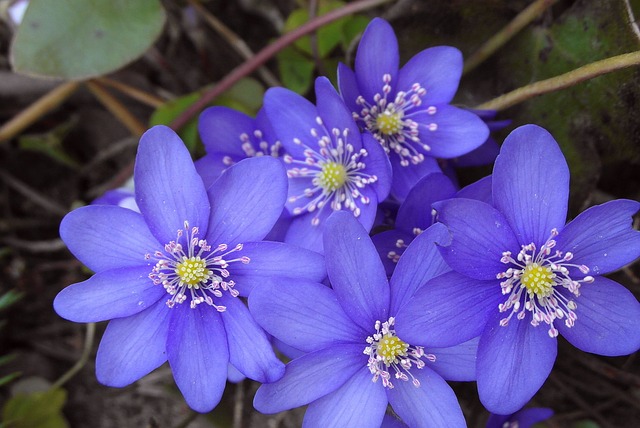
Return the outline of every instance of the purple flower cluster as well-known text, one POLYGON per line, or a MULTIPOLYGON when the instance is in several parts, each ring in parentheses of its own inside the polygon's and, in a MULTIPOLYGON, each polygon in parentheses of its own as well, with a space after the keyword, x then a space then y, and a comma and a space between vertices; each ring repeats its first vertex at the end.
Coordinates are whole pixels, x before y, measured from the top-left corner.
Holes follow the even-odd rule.
POLYGON ((637 201, 616 200, 589 209, 566 224, 570 173, 559 146, 547 131, 534 125, 520 126, 507 137, 497 155, 492 175, 461 189, 441 170, 437 159, 457 159, 469 165, 492 160, 498 150, 482 117, 451 105, 462 71, 461 53, 452 47, 435 47, 421 52, 400 69, 396 36, 387 21, 374 19, 364 33, 356 56, 355 71, 339 65, 339 94, 326 77, 316 79, 315 104, 285 88, 269 88, 256 119, 224 107, 210 107, 200 116, 199 131, 208 154, 194 163, 179 137, 167 127, 152 127, 140 140, 134 175, 135 190, 119 190, 65 216, 59 230, 70 251, 95 273, 89 280, 66 287, 55 299, 54 308, 62 317, 77 322, 109 321, 95 360, 98 381, 117 388, 131 384, 167 361, 189 407, 207 413, 219 403, 227 379, 245 376, 262 383, 253 401, 256 410, 270 414, 308 404, 303 426, 359 426, 464 427, 464 415, 448 381, 477 381, 479 398, 492 415, 487 426, 526 426, 552 416, 549 409, 522 409, 547 379, 556 358, 559 334, 582 351, 611 356, 633 353, 640 348, 640 304, 628 290, 604 276, 640 257, 640 232, 633 230, 631 218, 640 207, 637 201), (385 206, 396 206, 392 228, 369 237, 385 206), (285 366, 274 347, 293 358, 285 366))

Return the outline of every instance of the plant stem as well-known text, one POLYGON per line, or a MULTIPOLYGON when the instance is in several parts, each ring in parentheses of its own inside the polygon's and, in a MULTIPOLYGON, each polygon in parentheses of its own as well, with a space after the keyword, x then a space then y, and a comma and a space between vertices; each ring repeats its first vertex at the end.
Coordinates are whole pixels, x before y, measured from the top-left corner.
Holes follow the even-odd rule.
POLYGON ((283 35, 273 43, 265 47, 252 58, 235 68, 213 87, 172 122, 170 126, 175 130, 179 129, 219 95, 231 87, 241 79, 251 73, 280 51, 301 37, 306 35, 327 24, 345 16, 381 5, 394 0, 362 0, 350 3, 342 7, 312 20, 292 31, 283 35))
POLYGON ((104 76, 93 79, 102 84, 113 88, 135 100, 154 108, 158 108, 165 104, 166 101, 161 98, 119 81, 104 76))
POLYGON ((505 44, 522 29, 537 17, 545 10, 558 1, 556 0, 536 0, 521 12, 501 30, 488 40, 473 54, 468 58, 464 65, 463 75, 475 68, 505 44))
POLYGON ((133 135, 140 136, 145 132, 146 128, 120 101, 111 94, 96 80, 90 80, 85 82, 85 83, 88 88, 94 95, 133 135))
POLYGON ((474 107, 476 109, 501 111, 534 97, 561 89, 569 87, 586 80, 611 72, 624 68, 636 65, 640 65, 640 51, 624 54, 591 63, 561 75, 527 85, 489 101, 474 107))
POLYGON ((80 359, 75 363, 73 367, 64 374, 52 385, 50 389, 55 389, 59 388, 63 385, 77 373, 81 370, 88 360, 90 352, 93 346, 93 342, 95 334, 95 323, 88 323, 86 332, 84 345, 82 353, 80 359))
POLYGON ((78 88, 79 82, 74 81, 61 84, 37 100, 6 123, 0 129, 0 142, 8 140, 16 135, 63 102, 78 88))

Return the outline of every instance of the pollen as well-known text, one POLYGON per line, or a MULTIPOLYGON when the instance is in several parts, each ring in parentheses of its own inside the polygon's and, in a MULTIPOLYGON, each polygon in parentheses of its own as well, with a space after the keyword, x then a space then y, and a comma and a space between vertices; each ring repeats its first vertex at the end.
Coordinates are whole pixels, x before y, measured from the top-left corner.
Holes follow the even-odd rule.
POLYGON ((397 112, 385 111, 376 117, 376 126, 379 131, 384 135, 389 136, 399 134, 402 130, 404 125, 402 118, 402 112, 397 112))
POLYGON ((525 268, 520 280, 521 282, 526 288, 530 294, 535 294, 538 298, 547 297, 553 293, 554 281, 555 275, 550 267, 545 266, 541 266, 536 263, 532 263, 525 268))
POLYGON ((207 267, 206 261, 198 257, 192 257, 188 258, 185 256, 182 261, 175 266, 175 272, 180 279, 181 283, 185 284, 190 288, 198 288, 200 283, 204 283, 210 279, 212 275, 212 273, 207 267))
POLYGON ((328 192, 333 192, 343 187, 347 179, 347 172, 345 168, 341 163, 333 162, 327 162, 322 166, 322 170, 318 176, 319 185, 328 192))
POLYGON ((399 361, 398 357, 404 357, 408 355, 409 345, 393 334, 386 334, 379 340, 378 345, 377 352, 380 357, 382 357, 382 361, 388 366, 399 361))

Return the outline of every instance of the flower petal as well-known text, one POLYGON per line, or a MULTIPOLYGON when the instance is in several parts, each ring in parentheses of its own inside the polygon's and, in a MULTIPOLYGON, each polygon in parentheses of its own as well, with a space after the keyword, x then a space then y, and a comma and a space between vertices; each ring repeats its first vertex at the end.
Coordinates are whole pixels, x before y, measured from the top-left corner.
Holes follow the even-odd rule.
POLYGON ((411 113, 411 119, 419 124, 418 129, 420 141, 430 147, 428 155, 433 157, 452 158, 466 154, 482 145, 489 136, 489 130, 487 126, 477 115, 465 110, 445 104, 440 104, 435 107, 435 114, 424 110, 411 113), (434 130, 433 124, 438 125, 434 130))
POLYGON ((640 322, 640 304, 631 292, 621 285, 604 277, 596 277, 592 284, 583 284, 580 288, 580 297, 571 296, 577 304, 575 325, 569 328, 561 321, 555 323, 557 330, 572 344, 583 351, 608 356, 617 356, 630 354, 640 349, 640 330, 638 326, 640 322))
POLYGON ((414 369, 410 372, 420 383, 420 387, 415 387, 412 382, 395 381, 393 389, 387 390, 389 401, 393 409, 409 427, 466 427, 466 423, 456 396, 450 386, 437 374, 427 367, 420 370, 414 369))
POLYGON ((397 265, 399 256, 400 258, 406 249, 403 245, 408 245, 414 239, 414 235, 410 235, 397 229, 380 232, 373 235, 371 238, 378 252, 388 278, 392 275, 397 265), (399 241, 403 242, 400 246, 398 245, 399 241))
POLYGON ((336 212, 326 221, 324 239, 325 259, 329 278, 342 306, 349 317, 358 325, 367 331, 371 330, 377 320, 383 322, 387 320, 388 316, 390 293, 385 271, 374 246, 367 232, 350 213, 342 212, 336 212))
POLYGON ((210 206, 202 180, 197 173, 190 155, 180 137, 168 127, 157 125, 144 133, 139 144, 134 173, 134 178, 136 189, 136 201, 152 233, 163 245, 176 239, 176 232, 183 229, 186 220, 191 227, 199 227, 201 236, 205 236, 209 218, 210 206))
POLYGON ((317 143, 316 138, 312 137, 310 132, 312 128, 318 128, 316 120, 318 113, 315 105, 300 95, 290 90, 283 88, 275 87, 267 90, 264 97, 264 110, 273 127, 275 134, 282 144, 286 152, 297 159, 304 159, 304 152, 305 148, 301 145, 293 141, 298 139, 305 144, 315 148, 317 147, 317 143))
POLYGON ((95 206, 82 207, 72 211, 63 218, 60 227, 60 236, 72 253, 90 269, 96 272, 112 269, 148 265, 144 255, 163 248, 150 232, 142 216, 138 213, 131 210, 115 206, 95 206))
POLYGON ((337 78, 341 96, 348 109, 352 112, 360 112, 360 107, 356 104, 356 100, 360 94, 356 78, 354 71, 346 65, 341 62, 338 65, 337 78))
POLYGON ((242 141, 240 137, 243 134, 252 135, 255 128, 255 124, 254 119, 243 113, 227 107, 219 106, 214 106, 206 109, 200 114, 198 121, 198 130, 202 141, 208 154, 213 153, 222 153, 246 157, 245 153, 242 149, 242 141))
POLYGON ((348 134, 346 138, 346 143, 351 144, 354 148, 356 152, 360 150, 362 144, 359 130, 350 111, 327 77, 321 76, 316 79, 315 84, 316 99, 318 115, 322 118, 322 122, 328 133, 333 133, 335 128, 341 135, 348 128, 348 134))
POLYGON ((549 337, 547 329, 544 325, 533 327, 528 321, 512 319, 506 327, 499 326, 499 322, 503 315, 497 311, 489 321, 480 339, 477 358, 477 381, 480 400, 490 412, 501 414, 511 414, 523 407, 541 387, 551 371, 557 355, 557 339, 549 337))
POLYGON ((160 301, 143 311, 129 317, 115 319, 109 322, 98 348, 96 359, 96 375, 99 382, 105 385, 115 387, 124 387, 143 377, 167 361, 166 344, 168 333, 170 311, 164 301, 160 301))
POLYGON ((319 253, 286 243, 262 241, 245 243, 241 254, 250 258, 250 262, 246 264, 236 263, 229 268, 235 283, 242 288, 241 294, 246 297, 255 286, 264 281, 268 277, 278 278, 283 277, 300 278, 318 282, 322 281, 326 276, 326 270, 323 257, 319 253))
POLYGON ((219 402, 225 387, 229 357, 227 338, 224 325, 220 315, 215 309, 205 304, 199 305, 192 309, 189 305, 181 304, 173 307, 167 346, 168 359, 177 385, 189 406, 196 411, 204 413, 212 410, 219 402))
POLYGON ((420 179, 409 192, 406 198, 398 210, 396 221, 396 227, 401 229, 408 233, 414 233, 414 229, 417 228, 424 230, 433 224, 432 204, 438 201, 453 198, 456 193, 456 189, 454 185, 448 177, 441 173, 432 173, 420 179))
POLYGON ((211 203, 211 214, 209 222, 209 232, 207 239, 211 246, 224 243, 231 247, 239 243, 262 240, 271 229, 282 213, 287 192, 287 182, 285 169, 280 161, 269 156, 245 159, 227 169, 213 185, 207 190, 211 203))
POLYGON ((363 353, 364 346, 349 344, 341 344, 310 353, 293 360, 287 364, 284 376, 278 381, 260 386, 254 398, 254 406, 259 412, 270 414, 290 409, 307 404, 336 390, 346 382, 357 372, 366 366, 366 358, 363 353))
POLYGON ((281 378, 285 370, 284 364, 276 357, 268 337, 264 331, 256 322, 243 302, 239 299, 225 293, 221 298, 217 299, 216 303, 226 307, 226 311, 221 313, 229 348, 229 362, 247 377, 260 382, 273 382, 281 378))
POLYGON ((392 168, 389 158, 381 144, 369 133, 364 133, 362 136, 363 147, 368 153, 366 158, 361 160, 367 165, 362 171, 363 174, 375 175, 377 180, 372 186, 376 193, 378 201, 383 201, 388 195, 391 189, 392 179, 392 168))
MULTIPOLYGON (((588 209, 579 215, 564 228, 556 239, 557 248, 564 252, 572 252, 574 257, 570 263, 589 267, 591 275, 602 275, 618 269, 640 257, 640 232, 634 230, 632 217, 639 209, 640 203, 629 200, 615 200, 588 209)), ((584 275, 575 270, 576 275, 584 275)))
POLYGON ((457 48, 446 46, 436 46, 422 51, 414 56, 400 69, 399 78, 396 90, 408 92, 415 83, 419 83, 427 91, 425 96, 422 100, 423 104, 448 104, 453 98, 457 90, 462 73, 463 61, 461 52, 457 48))
POLYGON ((357 372, 343 385, 333 392, 311 403, 305 413, 303 427, 356 427, 376 427, 380 426, 388 404, 387 395, 384 388, 379 381, 375 383, 371 381, 372 375, 367 367, 363 367, 357 372))
POLYGON ((501 293, 498 280, 488 281, 476 280, 462 275, 456 272, 449 272, 434 278, 418 290, 408 302, 400 308, 396 316, 396 329, 398 336, 408 343, 428 347, 447 347, 456 345, 476 337, 481 333, 490 313, 497 310, 498 304, 505 300, 501 293))
POLYGON ((355 60, 355 71, 360 91, 363 97, 371 103, 375 94, 383 94, 383 75, 388 74, 393 77, 390 83, 392 94, 399 65, 399 56, 397 39, 393 29, 388 22, 380 18, 374 18, 368 25, 364 32, 359 44, 355 60))
POLYGON ((438 250, 436 243, 445 241, 449 236, 447 228, 441 224, 434 224, 414 239, 404 252, 398 263, 390 282, 391 292, 391 302, 390 313, 395 315, 403 305, 408 302, 415 292, 428 281, 436 276, 450 270, 438 250))
POLYGON ((305 352, 311 352, 328 347, 336 343, 363 343, 367 335, 366 331, 354 324, 341 307, 335 291, 321 284, 307 281, 283 279, 273 284, 265 284, 254 289, 249 299, 249 307, 256 321, 269 333, 288 345, 305 352))
POLYGON ((407 196, 409 192, 416 184, 419 180, 428 175, 434 173, 443 173, 435 158, 429 156, 425 157, 423 161, 417 164, 411 164, 403 167, 400 163, 400 156, 393 151, 389 156, 393 171, 391 193, 398 201, 403 201, 407 196))
POLYGON ((436 355, 436 361, 428 365, 444 379, 448 381, 476 381, 476 359, 479 337, 470 340, 451 347, 441 348, 436 348, 430 347, 426 352, 436 355))
POLYGON ((205 188, 209 188, 229 166, 238 162, 244 158, 244 156, 230 155, 223 153, 210 153, 195 161, 194 164, 198 173, 202 179, 205 188))
POLYGON ((476 200, 457 198, 432 204, 438 213, 438 220, 447 226, 451 235, 451 243, 447 246, 440 247, 444 258, 451 268, 472 278, 486 280, 495 279, 497 274, 506 270, 506 265, 501 262, 503 252, 511 251, 516 255, 520 248, 514 233, 503 215, 488 204, 476 200))
POLYGON ((539 246, 546 242, 553 228, 560 230, 565 226, 569 189, 569 170, 563 155, 554 138, 544 129, 535 125, 525 125, 514 130, 505 140, 500 153, 496 160, 493 172, 493 196, 494 206, 506 217, 514 231, 520 244, 527 245, 533 242, 539 246))
POLYGON ((490 175, 470 184, 459 190, 455 197, 459 197, 457 198, 473 199, 481 201, 491 205, 492 203, 492 176, 490 175))
POLYGON ((323 246, 322 237, 326 219, 333 211, 327 208, 322 210, 318 213, 314 212, 299 215, 293 218, 285 236, 285 243, 291 244, 308 250, 317 252, 323 254, 323 246), (318 214, 319 222, 317 226, 312 225, 312 219, 318 214))
POLYGON ((61 317, 76 322, 95 322, 131 316, 151 306, 167 293, 161 285, 155 285, 148 276, 152 267, 145 266, 126 268, 107 270, 96 274, 85 281, 68 286, 57 295, 54 301, 54 308, 61 317))
MULTIPOLYGON (((472 167, 488 165, 494 162, 499 152, 500 148, 497 142, 493 138, 489 137, 485 142, 475 149, 468 153, 457 158, 455 161, 457 167, 472 167)), ((492 129, 491 124, 487 124, 491 132, 492 129)))

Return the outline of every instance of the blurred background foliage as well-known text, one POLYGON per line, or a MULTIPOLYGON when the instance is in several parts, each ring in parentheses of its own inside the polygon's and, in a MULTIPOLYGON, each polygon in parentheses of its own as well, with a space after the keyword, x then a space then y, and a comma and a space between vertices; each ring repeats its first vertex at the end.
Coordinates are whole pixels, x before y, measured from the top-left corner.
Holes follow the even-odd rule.
MULTIPOLYGON (((115 426, 298 426, 301 410, 275 417, 257 415, 250 406, 255 384, 246 382, 230 387, 223 403, 210 415, 200 418, 185 407, 165 367, 123 391, 97 385, 91 361, 61 389, 57 381, 82 355, 84 328, 57 318, 50 306, 54 295, 66 285, 86 279, 88 273, 66 251, 56 232, 61 217, 72 208, 86 203, 129 178, 138 136, 149 126, 187 119, 178 131, 195 157, 203 153, 197 132, 197 113, 187 116, 202 97, 261 50, 313 19, 355 3, 335 0, 55 0, 32 0, 21 25, 15 8, 28 3, 24 0, 0 0, 0 265, 0 318, 0 400, 5 427, 115 426)), ((323 74, 334 80, 338 61, 352 65, 359 36, 373 16, 388 18, 398 35, 402 62, 429 46, 450 45, 459 48, 467 59, 531 3, 542 4, 544 11, 479 66, 463 76, 455 104, 471 108, 517 88, 564 73, 591 62, 640 49, 640 0, 388 0, 355 14, 347 15, 288 45, 251 73, 243 75, 208 104, 226 105, 252 115, 260 108, 265 89, 278 84, 313 98, 312 79, 323 74)), ((526 101, 499 112, 497 119, 510 119, 513 123, 495 136, 499 142, 516 126, 532 122, 547 128, 561 145, 572 171, 571 215, 590 205, 614 198, 640 199, 640 67, 631 67, 526 101)), ((630 426, 627 421, 640 421, 640 378, 637 357, 611 358, 577 355, 562 344, 554 373, 531 404, 553 407, 557 414, 547 426, 600 427, 630 426)), ((483 426, 486 417, 471 385, 454 385, 472 427, 483 426)), ((639 296, 638 264, 613 276, 639 296)), ((462 184, 491 173, 490 166, 460 170, 462 184)))

